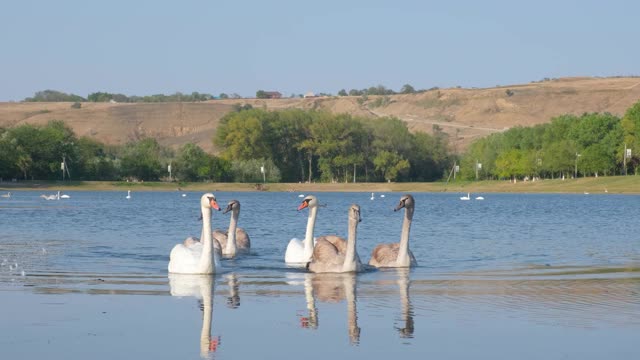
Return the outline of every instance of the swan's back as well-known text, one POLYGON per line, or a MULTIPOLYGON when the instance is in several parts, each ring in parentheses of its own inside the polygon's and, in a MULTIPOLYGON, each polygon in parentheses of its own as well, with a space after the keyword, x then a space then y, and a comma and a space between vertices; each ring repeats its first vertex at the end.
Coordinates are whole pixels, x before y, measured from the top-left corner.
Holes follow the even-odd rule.
POLYGON ((317 238, 316 237, 316 241, 324 240, 327 241, 333 245, 338 252, 338 253, 345 254, 346 252, 347 244, 347 240, 343 238, 336 235, 328 235, 324 236, 321 236, 317 238))
POLYGON ((318 273, 321 272, 336 272, 341 270, 344 264, 345 254, 341 254, 336 246, 324 238, 318 238, 314 248, 311 262, 307 266, 308 270, 318 273))
MULTIPOLYGON (((398 259, 399 249, 400 243, 390 243, 386 244, 381 244, 377 245, 374 249, 370 260, 369 265, 377 267, 396 267, 397 257, 398 259)), ((410 250, 408 252, 411 266, 415 266, 417 262, 414 256, 410 250)))
POLYGON ((168 267, 168 271, 171 273, 193 273, 194 269, 199 265, 203 247, 200 242, 195 242, 188 247, 183 244, 179 244, 175 245, 170 254, 170 259, 168 267))

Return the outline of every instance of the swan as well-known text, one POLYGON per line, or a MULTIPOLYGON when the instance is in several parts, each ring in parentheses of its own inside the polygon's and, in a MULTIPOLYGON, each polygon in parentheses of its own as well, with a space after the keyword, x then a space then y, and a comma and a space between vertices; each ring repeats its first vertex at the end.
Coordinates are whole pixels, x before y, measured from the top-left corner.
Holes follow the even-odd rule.
POLYGON ((374 248, 369 265, 377 267, 409 267, 416 266, 417 262, 413 254, 409 249, 409 234, 415 206, 415 201, 412 195, 406 194, 401 197, 399 204, 395 207, 394 212, 404 208, 405 212, 402 228, 400 243, 380 244, 374 248))
POLYGON ((214 195, 209 192, 201 196, 201 213, 203 218, 202 237, 202 241, 199 241, 192 237, 188 238, 183 243, 175 245, 170 254, 170 260, 168 266, 169 273, 192 274, 214 274, 219 264, 217 252, 214 251, 213 246, 211 223, 212 212, 211 209, 220 210, 214 195))
POLYGON ((480 196, 478 196, 474 199, 477 200, 484 200, 484 197, 480 196))
POLYGON ((295 238, 290 240, 285 251, 285 263, 305 265, 310 261, 313 254, 314 242, 314 229, 317 213, 318 205, 318 201, 316 197, 312 195, 309 195, 304 198, 302 202, 298 207, 298 211, 309 207, 309 214, 307 224, 305 237, 303 241, 295 238))
POLYGON ((58 198, 56 194, 47 195, 43 194, 40 197, 46 200, 58 200, 58 198))
POLYGON ((201 301, 201 310, 203 311, 202 320, 202 325, 200 337, 200 354, 202 358, 210 358, 212 352, 216 351, 220 343, 220 337, 211 338, 211 331, 213 310, 214 278, 210 276, 203 275, 169 274, 170 295, 177 297, 193 297, 201 301))
POLYGON ((362 266, 357 255, 356 247, 357 225, 361 221, 360 212, 360 208, 357 204, 352 204, 349 209, 348 216, 348 239, 346 242, 346 249, 343 250, 344 244, 343 239, 337 237, 340 241, 336 243, 332 242, 325 237, 318 238, 313 251, 312 260, 306 265, 309 271, 318 273, 323 272, 357 272, 362 270, 362 266))
POLYGON ((373 191, 371 194, 370 200, 374 200, 375 198, 373 191))
POLYGON ((131 192, 132 191, 128 190, 127 195, 125 198, 127 199, 131 199, 131 192))
POLYGON ((6 198, 10 198, 11 196, 11 192, 7 192, 7 194, 4 194, 0 195, 0 197, 6 198))
POLYGON ((240 211, 240 202, 237 200, 231 200, 224 211, 223 214, 230 212, 232 213, 229 226, 228 231, 223 231, 219 229, 214 230, 213 237, 218 244, 216 244, 221 250, 223 256, 229 257, 233 257, 238 253, 247 253, 250 249, 250 238, 244 229, 237 227, 237 224, 240 211))
POLYGON ((65 194, 59 196, 61 197, 59 198, 64 199, 69 199, 70 197, 69 195, 65 194))
POLYGON ((465 196, 461 197, 460 196, 460 200, 470 200, 470 194, 469 192, 465 198, 465 196))

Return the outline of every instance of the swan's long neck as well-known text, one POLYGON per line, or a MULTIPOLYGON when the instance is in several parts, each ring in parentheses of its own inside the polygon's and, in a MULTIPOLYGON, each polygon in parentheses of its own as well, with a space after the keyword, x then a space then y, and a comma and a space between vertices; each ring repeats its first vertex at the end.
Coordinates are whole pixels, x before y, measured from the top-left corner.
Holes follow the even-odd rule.
POLYGON ((202 358, 206 358, 209 350, 211 339, 212 312, 213 308, 213 292, 212 279, 206 279, 209 281, 201 284, 201 291, 203 306, 203 322, 201 332, 200 350, 202 358))
POLYGON ((239 213, 238 209, 233 209, 231 217, 228 232, 227 245, 226 243, 225 255, 233 256, 237 253, 236 234, 237 224, 239 213))
POLYGON ((356 244, 357 228, 358 220, 350 217, 349 220, 349 224, 347 242, 347 247, 343 267, 343 271, 356 271, 357 264, 356 263, 356 244))
POLYGON ((303 246, 304 248, 303 252, 304 256, 310 260, 313 254, 313 241, 314 229, 317 213, 317 208, 318 207, 314 206, 310 208, 307 225, 305 238, 303 246))
POLYGON ((203 248, 200 260, 199 267, 199 273, 204 274, 210 274, 214 273, 218 263, 217 254, 213 250, 212 234, 211 221, 211 209, 206 207, 202 207, 203 223, 203 229, 202 240, 203 248))
POLYGON ((398 254, 397 261, 397 266, 410 266, 409 247, 409 238, 410 230, 414 209, 412 206, 405 208, 405 214, 403 222, 398 254))

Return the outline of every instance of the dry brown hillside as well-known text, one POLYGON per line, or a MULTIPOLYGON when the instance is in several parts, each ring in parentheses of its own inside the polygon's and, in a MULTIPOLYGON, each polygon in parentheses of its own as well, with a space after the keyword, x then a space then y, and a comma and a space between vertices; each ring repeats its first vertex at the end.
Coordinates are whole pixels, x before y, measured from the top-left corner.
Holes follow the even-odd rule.
POLYGON ((608 112, 621 116, 631 105, 640 100, 640 77, 626 78, 567 78, 527 84, 481 89, 441 89, 413 95, 395 95, 384 98, 370 95, 365 102, 361 97, 333 97, 259 100, 259 99, 216 100, 200 103, 84 103, 80 109, 71 109, 71 103, 0 103, 0 126, 7 127, 26 123, 43 124, 52 119, 63 120, 80 136, 89 136, 108 144, 121 144, 146 136, 156 137, 162 144, 177 147, 188 142, 196 143, 208 151, 216 151, 211 140, 221 117, 232 109, 232 105, 238 103, 274 110, 291 108, 322 109, 335 113, 346 113, 367 117, 394 116, 406 121, 411 130, 431 132, 434 125, 438 125, 451 136, 453 149, 463 150, 473 139, 520 125, 527 126, 548 122, 552 117, 564 114, 581 114, 585 112, 608 112))

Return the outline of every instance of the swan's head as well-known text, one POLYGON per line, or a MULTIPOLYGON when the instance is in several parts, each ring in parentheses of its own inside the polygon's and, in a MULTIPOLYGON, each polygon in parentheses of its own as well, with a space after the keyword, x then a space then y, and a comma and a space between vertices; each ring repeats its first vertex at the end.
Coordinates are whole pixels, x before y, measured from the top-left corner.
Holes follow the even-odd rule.
POLYGON ((401 197, 399 204, 394 208, 394 211, 397 211, 403 208, 413 208, 414 206, 414 200, 413 196, 409 194, 406 194, 401 197))
POLYGON ((301 204, 299 205, 298 210, 301 210, 308 207, 310 208, 319 206, 318 205, 318 201, 316 197, 312 195, 308 195, 303 199, 301 204))
POLYGON ((352 204, 350 207, 349 212, 349 219, 352 220, 356 220, 354 221, 359 222, 361 221, 360 210, 360 206, 356 204, 352 204))
POLYGON ((205 208, 211 208, 219 211, 221 210, 216 200, 215 196, 211 193, 207 193, 201 196, 201 206, 205 208))
POLYGON ((231 211, 235 211, 233 210, 239 211, 240 209, 240 202, 237 200, 231 200, 228 204, 226 208, 223 212, 223 214, 225 214, 231 211))

